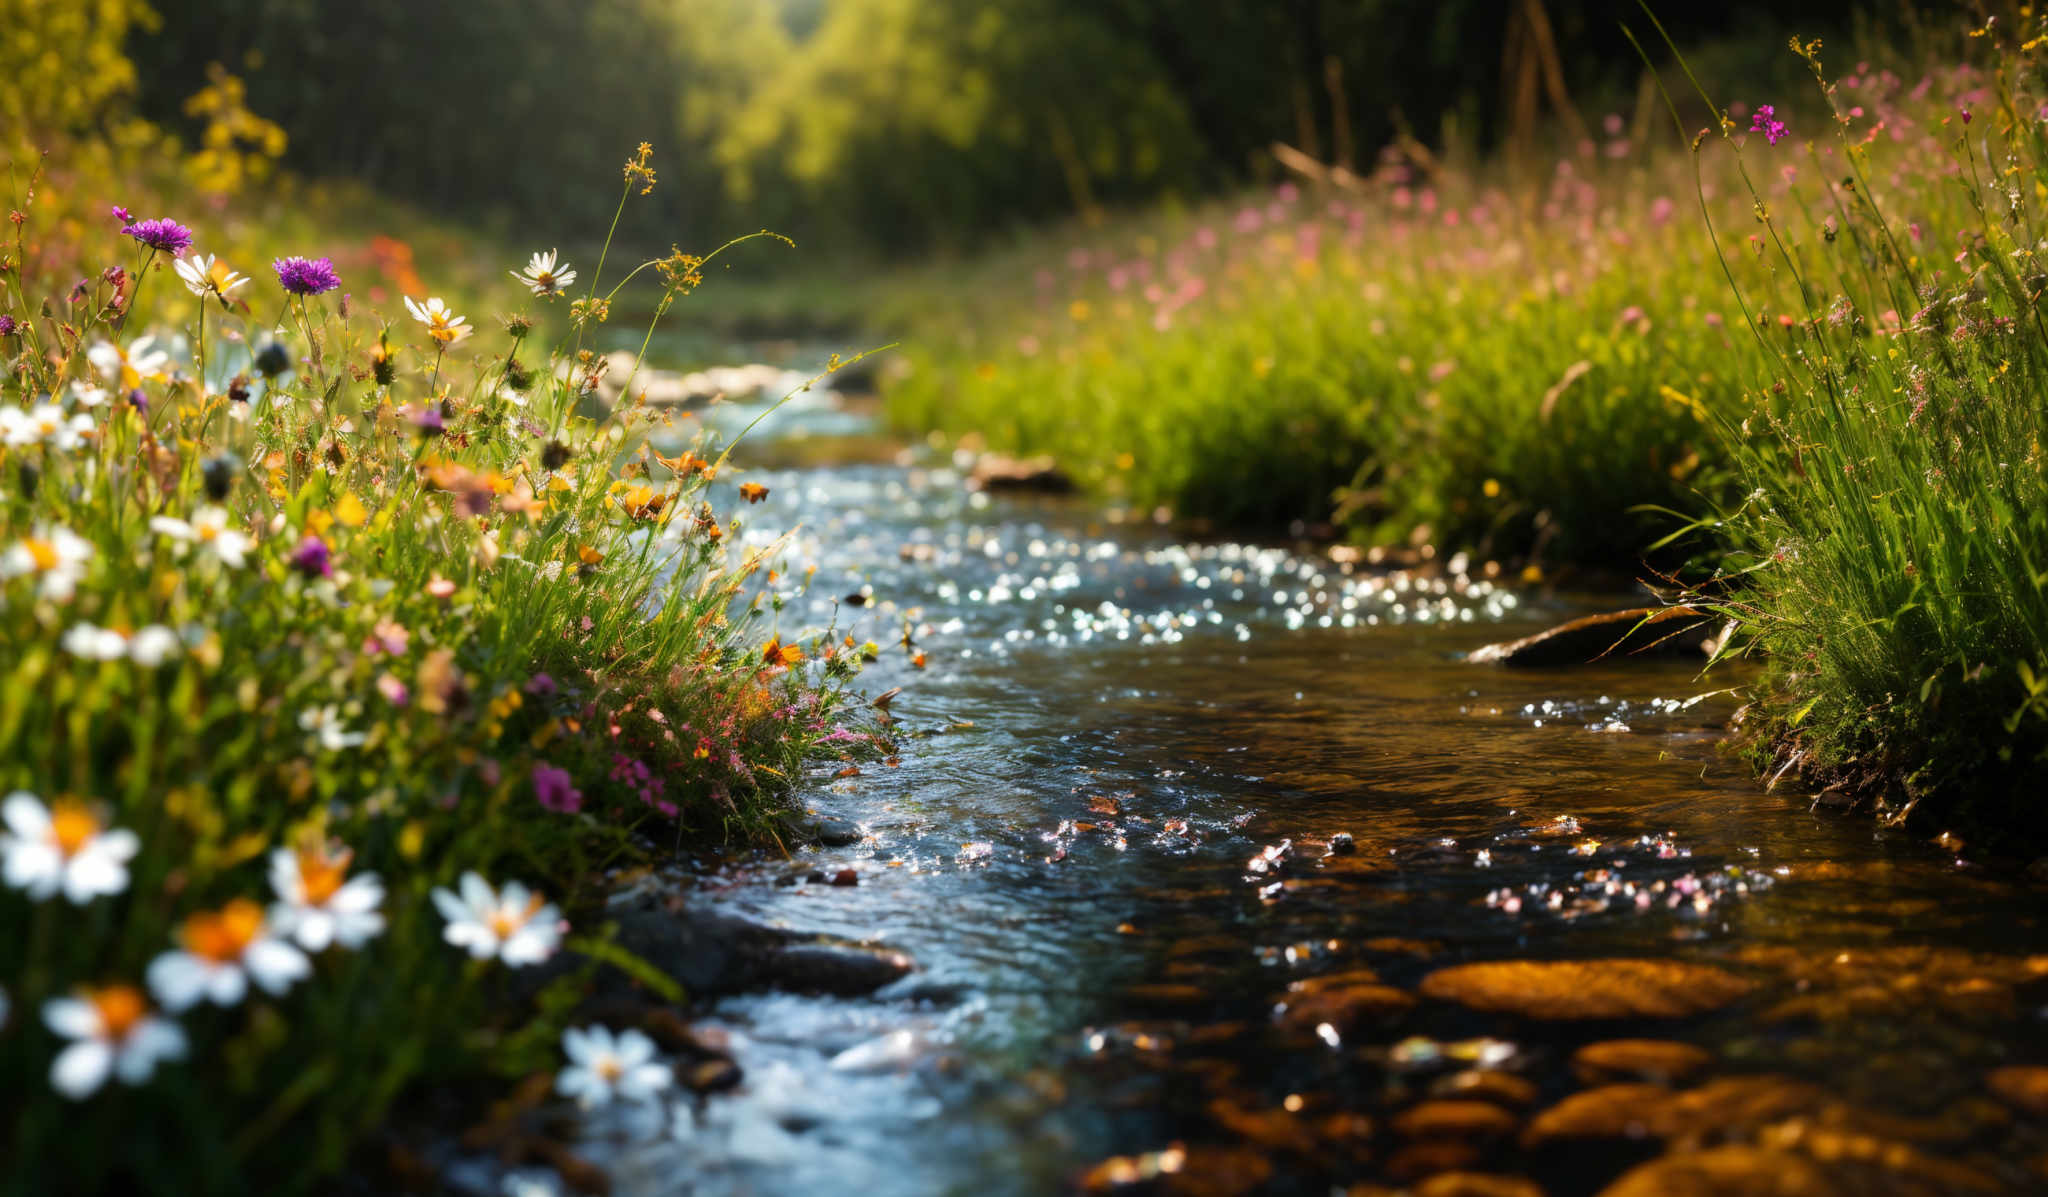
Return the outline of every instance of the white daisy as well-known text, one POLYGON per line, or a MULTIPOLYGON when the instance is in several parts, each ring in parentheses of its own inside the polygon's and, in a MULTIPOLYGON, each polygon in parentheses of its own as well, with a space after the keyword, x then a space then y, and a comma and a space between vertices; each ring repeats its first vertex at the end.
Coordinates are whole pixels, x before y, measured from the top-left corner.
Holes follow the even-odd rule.
POLYGON ((141 386, 144 381, 166 381, 172 360, 169 353, 154 336, 142 336, 124 348, 113 342, 101 341, 89 348, 87 354, 88 359, 108 386, 123 393, 141 386))
POLYGON ((337 704, 328 704, 323 707, 306 709, 299 714, 298 721, 301 728, 314 734, 322 747, 329 751, 336 751, 361 745, 367 738, 364 733, 349 731, 342 722, 337 704))
POLYGON ((129 886, 127 863, 139 849, 139 838, 130 830, 107 827, 97 812, 85 803, 60 799, 50 807, 27 791, 14 791, 0 805, 0 821, 4 821, 9 834, 0 837, 0 853, 4 853, 4 878, 8 885, 25 890, 32 899, 42 902, 61 890, 72 903, 82 905, 101 895, 118 895, 129 886))
POLYGON ((187 918, 178 935, 183 948, 162 953, 149 965, 146 975, 150 989, 167 1009, 179 1013, 204 999, 225 1007, 240 1003, 250 982, 276 996, 310 973, 310 962, 302 951, 272 934, 260 905, 246 898, 237 898, 217 911, 199 912, 187 918))
POLYGON ((150 625, 136 631, 129 641, 129 656, 135 663, 146 668, 156 668, 176 657, 183 650, 183 641, 175 631, 162 625, 150 625))
POLYGON ((128 654, 130 645, 129 638, 117 630, 101 628, 89 623, 80 623, 71 627, 60 640, 61 647, 70 654, 92 660, 110 661, 124 659, 128 654))
POLYGON ((496 956, 508 965, 520 966, 542 962, 554 953, 561 937, 559 910, 516 881, 507 883, 499 892, 474 871, 464 873, 459 883, 460 897, 446 888, 436 887, 431 897, 447 922, 443 937, 452 945, 466 949, 475 958, 484 959, 496 956))
POLYGON ((188 291, 197 297, 216 296, 226 307, 228 295, 246 283, 248 279, 229 269, 210 255, 195 255, 174 262, 174 268, 188 291))
POLYGON ((326 850, 275 850, 271 856, 270 881, 280 900, 271 908, 271 925, 278 934, 294 938, 308 952, 320 952, 333 943, 353 951, 384 930, 385 921, 378 909, 384 897, 384 888, 375 873, 345 878, 353 853, 337 847, 326 850))
POLYGON ((507 272, 530 289, 535 296, 544 298, 559 295, 575 282, 577 275, 567 262, 557 263, 556 251, 552 249, 544 253, 536 252, 523 272, 507 272))
POLYGON ((608 1028, 600 1025, 584 1029, 566 1028, 562 1046, 571 1063, 558 1074, 555 1087, 560 1094, 575 1100, 586 1110, 618 1100, 649 1101, 673 1082, 673 1071, 656 1059, 655 1044, 643 1033, 632 1028, 616 1035, 608 1028))
POLYGON ((92 383, 81 380, 70 383, 69 391, 71 397, 81 406, 87 408, 96 408, 106 405, 113 397, 108 390, 92 383))
POLYGON ((247 553, 254 545, 253 539, 231 526, 229 513, 221 507, 205 507, 196 512, 190 522, 167 516, 156 516, 151 521, 151 528, 159 534, 184 543, 196 544, 231 568, 241 568, 245 563, 247 553))
POLYGON ((102 1088, 110 1073, 131 1086, 147 1081, 160 1061, 182 1058, 188 1049, 185 1035, 175 1023, 151 1013, 145 997, 131 986, 119 985, 81 991, 78 997, 50 999, 43 1006, 43 1019, 52 1032, 75 1041, 58 1054, 51 1068, 51 1084, 63 1097, 81 1100, 102 1088))
POLYGON ((468 335, 473 330, 463 327, 466 318, 455 314, 439 297, 431 298, 423 305, 406 296, 404 302, 413 317, 427 327, 431 337, 444 343, 451 343, 468 335))
POLYGON ((27 447, 41 444, 60 451, 70 451, 80 446, 95 426, 91 417, 83 412, 67 416, 60 404, 44 403, 26 411, 15 409, 0 415, 0 428, 4 428, 6 443, 14 447, 27 447))
POLYGON ((65 528, 45 525, 0 555, 0 580, 29 575, 41 577, 40 592, 45 597, 60 601, 69 600, 93 552, 92 545, 65 528))

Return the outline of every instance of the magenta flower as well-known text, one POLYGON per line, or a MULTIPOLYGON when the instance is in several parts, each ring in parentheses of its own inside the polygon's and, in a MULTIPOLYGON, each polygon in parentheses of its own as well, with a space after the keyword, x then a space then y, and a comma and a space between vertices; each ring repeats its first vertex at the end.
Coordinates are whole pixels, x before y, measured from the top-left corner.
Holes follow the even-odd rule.
POLYGON ((0 337, 11 337, 17 333, 19 326, 16 320, 10 315, 0 314, 0 337))
POLYGON ((536 798, 545 809, 562 813, 575 813, 581 809, 583 795, 573 786, 570 774, 565 770, 537 762, 532 771, 531 778, 536 798))
POLYGON ((174 256, 181 254, 193 244, 193 237, 190 230, 173 220, 165 218, 154 219, 127 223, 120 231, 154 250, 168 253, 174 256))
POLYGON ((110 214, 116 222, 125 225, 133 223, 134 218, 129 210, 123 206, 117 205, 111 207, 110 214))
POLYGON ((332 577, 331 549, 323 539, 316 534, 308 533, 291 552, 288 558, 289 566, 308 578, 325 578, 332 577))
POLYGON ((272 265, 285 292, 303 297, 315 295, 339 288, 341 282, 330 258, 307 259, 301 256, 274 260, 272 265))
POLYGON ((1762 132, 1766 137, 1769 144, 1775 145, 1783 138, 1789 136, 1789 129, 1785 122, 1776 119, 1773 105, 1759 105, 1752 117, 1751 132, 1762 132))

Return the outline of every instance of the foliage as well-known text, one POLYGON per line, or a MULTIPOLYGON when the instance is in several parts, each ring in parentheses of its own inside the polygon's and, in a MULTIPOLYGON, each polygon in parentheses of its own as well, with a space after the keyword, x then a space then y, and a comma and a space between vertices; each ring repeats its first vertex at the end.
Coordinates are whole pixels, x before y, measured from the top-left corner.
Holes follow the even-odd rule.
MULTIPOLYGON (((670 236, 697 237, 746 219, 786 230, 813 251, 975 248, 990 230, 1150 201, 1187 202, 1271 174, 1273 141, 1352 165, 1404 130, 1434 144, 1493 147, 1527 134, 1535 114, 1559 111, 1558 97, 1523 86, 1548 70, 1576 105, 1605 94, 1634 95, 1637 79, 1616 19, 1634 11, 1628 0, 1441 0, 1427 5, 1380 0, 800 0, 533 0, 520 4, 323 3, 319 0, 160 0, 162 33, 130 42, 142 80, 143 115, 178 129, 181 104, 216 63, 248 79, 250 107, 285 128, 292 167, 311 177, 361 179, 396 197, 469 216, 554 214, 563 200, 552 181, 602 169, 609 145, 642 132, 679 147, 674 187, 655 201, 670 236)), ((1775 19, 1771 4, 1752 2, 1686 7, 1681 35, 1758 37, 1775 19)), ((1843 20, 1870 5, 1832 0, 1801 7, 1805 20, 1843 20)))
MULTIPOLYGON (((1794 42, 1833 118, 1803 148, 1816 169, 1795 188, 1754 193, 1753 239, 1773 266, 1767 279, 1738 289, 1761 349, 1755 384, 1728 441, 1749 495, 1730 520, 1741 550, 1729 560, 1727 609, 1745 621, 1769 668, 1750 726, 1778 772, 1793 767, 1877 796, 1884 814, 1963 818, 1998 833, 2040 835, 2039 775, 2048 758, 2048 410, 2048 333, 2040 308, 2048 283, 2041 236, 2048 195, 2048 96, 2039 84, 2048 24, 2035 16, 2017 27, 1990 22, 1972 33, 1982 60, 1936 72, 1911 88, 1864 65, 1828 75, 1819 41, 1794 42)), ((1724 124, 1721 150, 1747 181, 1758 138, 1744 146, 1724 124)))
MULTIPOLYGON (((80 219, 29 171, 0 277, 0 643, 0 792, 5 798, 0 1060, 9 1191, 296 1191, 329 1174, 413 1085, 442 1089, 550 1066, 552 1037, 593 969, 628 965, 597 927, 605 869, 637 858, 634 829, 758 834, 805 762, 867 742, 841 704, 858 663, 824 632, 770 629, 781 600, 770 557, 727 552, 738 518, 713 509, 723 457, 644 407, 594 405, 603 359, 578 350, 629 281, 652 282, 658 311, 693 285, 701 260, 680 255, 643 264, 615 284, 588 268, 559 344, 544 351, 525 312, 487 335, 434 299, 392 324, 351 301, 323 260, 265 269, 237 253, 249 281, 195 252, 238 245, 164 220, 80 219), (508 992, 506 966, 530 963, 559 937, 554 907, 507 890, 505 912, 470 931, 529 937, 499 965, 443 943, 453 897, 429 899, 468 871, 533 884, 578 930, 541 993, 538 1022, 508 992), (351 940, 295 930, 294 909, 332 891, 339 869, 381 878, 380 929, 351 940), (87 1085, 64 1041, 88 1009, 113 1045, 140 1027, 190 1050, 87 1085), (246 970, 245 991, 179 1010, 175 972, 197 960, 246 970), (78 892, 38 887, 42 874, 95 883, 78 892)), ((566 300, 567 263, 534 261, 525 273, 535 308, 566 300)), ((645 184, 646 148, 628 167, 628 195, 645 184)))
POLYGON ((0 122, 13 129, 28 128, 52 133, 86 130, 102 119, 117 102, 131 97, 137 85, 137 73, 125 50, 130 33, 146 34, 157 27, 154 14, 145 0, 0 0, 0 122))

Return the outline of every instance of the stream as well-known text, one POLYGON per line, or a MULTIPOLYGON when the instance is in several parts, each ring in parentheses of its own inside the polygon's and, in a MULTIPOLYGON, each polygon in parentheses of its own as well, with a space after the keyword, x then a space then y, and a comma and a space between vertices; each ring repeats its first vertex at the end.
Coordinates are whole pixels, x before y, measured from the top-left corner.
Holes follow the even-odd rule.
MULTIPOLYGON (((618 1194, 1018 1194, 1071 1191, 1366 1193, 1412 1186, 1421 1194, 2017 1192, 2048 1184, 2048 1025, 2048 949, 2037 890, 2020 873, 1762 788, 1718 743, 1739 677, 1682 660, 1520 672, 1464 664, 1461 653, 1618 602, 1526 594, 1450 563, 1411 575, 1260 544, 1182 540, 1148 518, 1113 519, 1083 501, 971 493, 951 457, 890 449, 870 418, 820 387, 763 424, 745 478, 771 488, 741 535, 761 545, 797 527, 787 560, 816 574, 780 617, 786 635, 830 624, 890 647, 861 682, 868 694, 903 687, 890 710, 901 756, 811 778, 802 805, 859 826, 858 843, 705 862, 687 904, 907 953, 917 971, 867 998, 754 993, 712 1003, 698 1023, 745 1071, 733 1092, 592 1116, 576 1149, 609 1171, 618 1194), (906 628, 926 658, 916 669, 899 646, 906 628), (851 868, 855 886, 815 880, 851 868)), ((728 428, 754 413, 737 405, 705 413, 728 428)))

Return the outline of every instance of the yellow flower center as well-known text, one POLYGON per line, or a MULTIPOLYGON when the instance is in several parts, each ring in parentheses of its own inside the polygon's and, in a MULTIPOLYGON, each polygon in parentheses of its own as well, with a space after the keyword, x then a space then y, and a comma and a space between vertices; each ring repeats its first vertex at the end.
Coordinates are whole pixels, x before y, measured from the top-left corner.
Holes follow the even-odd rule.
POLYGON ((262 930, 264 919, 262 907, 248 898, 237 898, 217 912, 201 912, 188 917, 179 935, 187 950, 194 955, 215 963, 226 963, 238 960, 262 930))
POLYGON ((210 543, 217 539, 220 529, 210 523, 202 523, 195 527, 196 539, 202 543, 210 543))
POLYGON ((353 853, 344 849, 333 855, 315 851, 301 851, 298 855, 298 863, 306 902, 311 905, 322 905, 336 893, 343 883, 353 853))
POLYGON ((100 827, 98 820, 84 804, 73 801, 59 801, 51 812, 51 834, 62 854, 67 858, 75 855, 98 834, 100 827))
POLYGON ((88 991, 87 999, 96 1010, 106 1036, 117 1041, 123 1039, 146 1014, 148 1007, 141 993, 131 986, 117 985, 88 991))
POLYGON ((600 1058, 593 1067, 593 1071, 606 1082, 615 1082, 623 1076, 624 1068, 618 1057, 609 1054, 600 1058))
POLYGON ((59 554, 53 542, 31 538, 23 542, 36 569, 40 572, 46 572, 57 567, 60 561, 59 554))
POLYGON ((543 904, 538 895, 530 897, 524 910, 516 911, 505 905, 497 906, 488 920, 488 925, 494 935, 501 940, 508 939, 528 923, 543 904))

